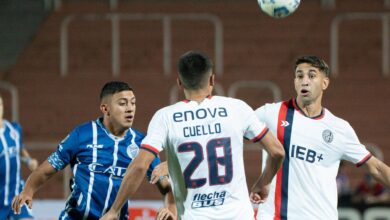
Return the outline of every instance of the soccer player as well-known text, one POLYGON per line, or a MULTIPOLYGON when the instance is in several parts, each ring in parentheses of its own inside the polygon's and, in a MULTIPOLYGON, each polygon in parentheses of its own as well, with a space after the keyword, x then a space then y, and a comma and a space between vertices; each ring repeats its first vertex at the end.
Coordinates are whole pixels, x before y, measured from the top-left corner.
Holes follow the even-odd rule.
POLYGON ((36 169, 38 165, 38 161, 30 156, 27 150, 23 147, 22 130, 20 124, 3 119, 4 106, 2 97, 0 95, 0 169, 0 219, 22 219, 24 220, 33 219, 31 210, 24 206, 21 210, 20 214, 14 214, 11 207, 12 198, 22 190, 23 186, 23 181, 21 177, 21 165, 20 161, 24 162, 29 168, 32 171, 36 169))
MULTIPOLYGON (((278 138, 284 146, 286 157, 280 170, 272 182, 269 199, 264 203, 259 205, 257 218, 263 220, 273 220, 277 219, 286 220, 338 220, 337 205, 337 190, 336 177, 341 160, 350 161, 358 167, 364 166, 375 179, 390 188, 390 168, 382 162, 370 154, 359 141, 353 129, 348 122, 335 116, 327 109, 322 106, 322 97, 329 84, 329 76, 330 72, 328 66, 321 58, 314 56, 304 56, 297 59, 295 63, 295 77, 294 82, 297 95, 295 99, 272 104, 267 104, 257 109, 256 113, 259 119, 265 122, 268 127, 278 138)), ((256 193, 252 192, 251 196, 252 202, 259 203, 255 198, 256 193)))
MULTIPOLYGON (((104 117, 83 124, 75 128, 59 145, 56 151, 34 172, 30 176, 23 191, 13 199, 12 209, 18 214, 25 203, 31 208, 33 195, 50 177, 70 164, 73 171, 74 179, 72 187, 72 192, 66 203, 66 207, 60 215, 60 219, 99 219, 110 207, 116 196, 127 167, 138 155, 140 144, 145 135, 132 127, 136 108, 136 99, 132 89, 126 82, 107 82, 103 87, 100 94, 100 108, 104 117)), ((165 195, 165 206, 175 213, 175 206, 169 182, 165 177, 159 181, 157 185, 161 193, 165 195)), ((155 166, 160 163, 160 159, 157 157, 146 166, 145 173, 149 176, 155 166)), ((123 220, 128 219, 128 209, 126 204, 120 211, 119 219, 123 220)))
POLYGON ((243 136, 255 142, 260 141, 270 156, 266 163, 266 167, 255 187, 262 199, 266 199, 270 182, 282 163, 284 156, 284 152, 280 143, 256 117, 253 110, 243 101, 236 99, 211 95, 214 84, 214 75, 212 71, 212 62, 205 53, 194 51, 190 51, 181 56, 178 65, 179 75, 177 81, 179 86, 183 88, 186 99, 170 106, 161 109, 155 113, 149 125, 147 135, 143 141, 139 155, 129 167, 115 202, 108 213, 101 219, 116 219, 122 205, 137 189, 140 184, 139 177, 143 176, 148 164, 164 149, 166 153, 170 175, 172 182, 178 215, 179 219, 193 220, 214 219, 254 219, 254 212, 249 197, 244 169, 243 156, 243 136))

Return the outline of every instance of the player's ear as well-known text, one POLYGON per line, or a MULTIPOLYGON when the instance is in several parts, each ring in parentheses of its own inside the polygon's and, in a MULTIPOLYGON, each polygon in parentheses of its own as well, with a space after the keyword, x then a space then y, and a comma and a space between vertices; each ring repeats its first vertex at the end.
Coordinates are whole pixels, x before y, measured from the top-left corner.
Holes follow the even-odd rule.
POLYGON ((215 84, 215 74, 211 74, 209 80, 209 84, 210 86, 214 86, 215 84))
POLYGON ((177 82, 178 87, 179 85, 179 88, 183 88, 183 85, 179 77, 178 76, 176 80, 177 82))
POLYGON ((106 104, 102 103, 100 106, 100 108, 101 112, 105 115, 108 114, 108 108, 106 104))
POLYGON ((330 83, 329 77, 325 77, 323 80, 322 90, 326 90, 330 83))

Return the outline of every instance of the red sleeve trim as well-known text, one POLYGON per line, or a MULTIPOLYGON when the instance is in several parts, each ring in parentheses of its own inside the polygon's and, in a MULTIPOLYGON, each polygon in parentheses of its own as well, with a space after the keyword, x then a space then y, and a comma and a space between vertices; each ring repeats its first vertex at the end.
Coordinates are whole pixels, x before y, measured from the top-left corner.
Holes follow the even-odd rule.
POLYGON ((143 144, 142 143, 140 148, 143 149, 147 150, 152 153, 156 155, 156 157, 159 153, 159 151, 155 148, 149 145, 143 144))
POLYGON ((359 167, 369 160, 372 156, 370 152, 368 155, 364 157, 361 161, 356 164, 356 167, 359 167))
POLYGON ((258 135, 252 139, 250 140, 253 142, 257 142, 261 140, 266 134, 269 130, 268 128, 264 128, 262 132, 258 135))

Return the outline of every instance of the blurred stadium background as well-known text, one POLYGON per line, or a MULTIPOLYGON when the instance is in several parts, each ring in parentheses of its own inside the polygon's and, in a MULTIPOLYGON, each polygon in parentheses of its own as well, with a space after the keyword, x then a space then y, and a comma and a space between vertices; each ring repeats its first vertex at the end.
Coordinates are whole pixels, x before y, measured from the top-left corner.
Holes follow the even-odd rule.
MULTIPOLYGON (((261 12, 255 0, 36 0, 0 0, 0 91, 4 98, 6 107, 5 117, 19 122, 23 125, 25 146, 41 163, 55 149, 57 144, 79 123, 97 118, 100 114, 98 94, 103 83, 109 80, 125 80, 134 86, 137 99, 137 109, 135 127, 145 132, 148 122, 156 110, 182 98, 175 84, 176 75, 175 66, 178 56, 190 49, 201 49, 212 55, 219 84, 215 93, 245 99, 254 109, 265 103, 294 97, 293 82, 293 63, 296 57, 305 54, 314 54, 325 58, 332 70, 330 89, 325 94, 324 105, 334 113, 350 122, 363 143, 368 143, 382 149, 385 163, 390 164, 389 134, 390 130, 389 114, 390 102, 390 55, 389 36, 390 0, 302 0, 299 9, 292 15, 284 19, 273 19, 261 12)), ((68 192, 68 172, 56 176, 36 195, 37 199, 64 199, 68 192)), ((260 153, 248 143, 245 155, 248 184, 253 183, 260 170, 260 153)), ((145 182, 134 198, 142 200, 159 200, 160 196, 154 187, 145 182)), ((351 187, 355 187, 364 172, 350 165, 347 168, 350 175, 351 187)), ((30 173, 24 168, 24 177, 30 173)))

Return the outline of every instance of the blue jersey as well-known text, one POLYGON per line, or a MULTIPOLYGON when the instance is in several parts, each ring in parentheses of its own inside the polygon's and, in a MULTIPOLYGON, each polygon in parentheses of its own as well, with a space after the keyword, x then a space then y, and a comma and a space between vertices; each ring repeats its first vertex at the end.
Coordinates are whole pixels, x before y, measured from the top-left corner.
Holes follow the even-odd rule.
POLYGON ((16 195, 21 191, 22 185, 21 175, 20 168, 20 152, 22 148, 22 137, 21 126, 16 123, 11 123, 3 119, 3 126, 0 130, 0 199, 0 203, 1 207, 6 206, 10 206, 13 198, 16 195))
MULTIPOLYGON (((124 137, 117 137, 113 135, 106 129, 102 123, 102 119, 98 119, 81 125, 75 128, 59 145, 57 149, 48 159, 49 163, 57 170, 61 170, 69 164, 73 170, 74 180, 71 194, 67 201, 65 210, 61 214, 60 219, 99 219, 111 206, 114 201, 124 176, 127 167, 138 154, 140 144, 144 137, 144 134, 132 128, 128 129, 124 137)), ((160 163, 160 159, 157 157, 151 164, 147 172, 149 178, 155 166, 160 163)), ((128 219, 127 204, 121 210, 120 219, 128 219)))

